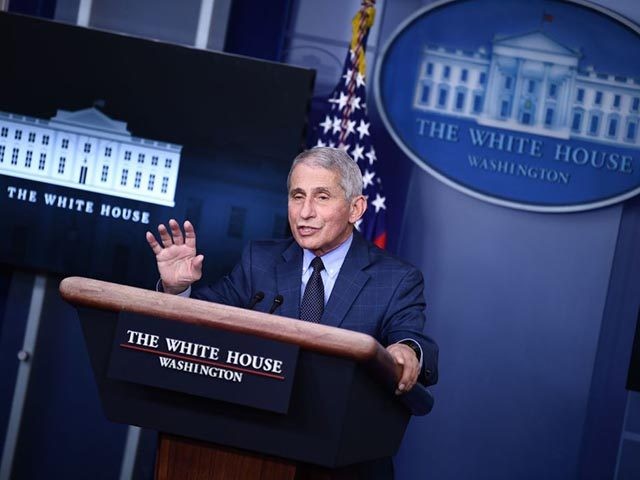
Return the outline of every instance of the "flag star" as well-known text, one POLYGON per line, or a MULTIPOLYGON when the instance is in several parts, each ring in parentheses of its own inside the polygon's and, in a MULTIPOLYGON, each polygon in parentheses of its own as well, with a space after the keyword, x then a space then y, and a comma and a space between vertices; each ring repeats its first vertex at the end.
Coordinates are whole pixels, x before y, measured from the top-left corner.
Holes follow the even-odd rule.
POLYGON ((316 147, 325 147, 328 145, 325 143, 320 139, 319 138, 315 146, 316 147))
POLYGON ((375 213, 378 213, 381 209, 386 210, 386 208, 385 204, 386 198, 385 197, 381 197, 379 193, 376 193, 376 197, 372 204, 375 208, 375 213))
POLYGON ((357 129, 360 135, 360 139, 361 139, 366 135, 370 135, 369 130, 370 123, 365 122, 361 119, 359 125, 357 129))
POLYGON ((353 159, 357 162, 364 158, 363 151, 364 151, 364 147, 363 147, 356 143, 356 144, 351 152, 351 155, 353 159))
POLYGON ((342 150, 346 153, 348 154, 349 144, 341 143, 338 146, 338 148, 342 150))
POLYGON ((355 228, 359 231, 360 231, 360 227, 363 221, 362 217, 361 219, 357 220, 355 223, 355 228))
POLYGON ((322 123, 318 124, 323 128, 323 133, 327 134, 326 133, 332 128, 333 121, 332 123, 331 117, 327 115, 322 123))
POLYGON ((364 155, 368 158, 369 162, 369 165, 372 165, 377 159, 374 148, 372 147, 370 151, 366 154, 364 155))
POLYGON ((341 128, 341 119, 338 117, 335 116, 334 115, 332 124, 333 123, 332 127, 333 129, 332 133, 335 133, 333 134, 340 132, 341 128))
POLYGON ((365 172, 363 176, 363 189, 365 189, 369 186, 373 186, 373 181, 372 181, 375 175, 375 172, 370 172, 366 169, 365 172))
POLYGON ((344 75, 341 77, 345 79, 345 83, 347 86, 350 82, 353 75, 353 71, 352 69, 348 69, 345 75, 344 75))
POLYGON ((354 120, 348 120, 347 123, 346 130, 346 134, 347 138, 350 134, 355 134, 355 127, 356 121, 354 120))
POLYGON ((356 79, 357 87, 365 86, 365 79, 364 75, 359 72, 358 72, 356 76, 356 79))
POLYGON ((345 107, 348 102, 348 97, 345 93, 341 91, 340 94, 340 96, 337 102, 338 104, 338 109, 341 110, 345 107))
POLYGON ((349 102, 352 109, 352 112, 363 107, 360 105, 361 97, 356 97, 358 96, 351 98, 350 102, 349 102))
POLYGON ((328 146, 332 148, 335 148, 336 144, 335 146, 335 142, 334 142, 331 140, 330 139, 328 146))

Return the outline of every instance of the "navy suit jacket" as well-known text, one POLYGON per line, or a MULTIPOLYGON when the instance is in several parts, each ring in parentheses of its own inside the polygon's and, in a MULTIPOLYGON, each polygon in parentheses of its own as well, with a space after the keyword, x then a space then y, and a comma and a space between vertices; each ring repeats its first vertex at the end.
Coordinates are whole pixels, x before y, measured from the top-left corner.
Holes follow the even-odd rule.
MULTIPOLYGON (((423 355, 423 368, 419 380, 428 386, 437 382, 437 346, 423 331, 425 319, 424 284, 421 272, 414 267, 367 242, 359 233, 354 232, 354 237, 326 306, 320 323, 369 334, 385 346, 409 338, 421 344, 423 355)), ((277 295, 282 295, 284 302, 274 314, 299 319, 303 251, 293 239, 251 242, 244 251, 241 260, 230 273, 215 284, 196 289, 191 297, 239 307, 247 307, 256 293, 262 291, 265 295, 264 300, 255 306, 254 310, 266 312, 271 308, 273 300, 277 295)))

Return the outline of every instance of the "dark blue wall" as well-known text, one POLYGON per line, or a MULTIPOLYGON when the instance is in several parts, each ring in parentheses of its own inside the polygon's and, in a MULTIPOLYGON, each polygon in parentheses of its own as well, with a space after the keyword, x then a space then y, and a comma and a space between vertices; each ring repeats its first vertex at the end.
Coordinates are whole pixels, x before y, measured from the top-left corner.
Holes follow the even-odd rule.
POLYGON ((282 53, 285 41, 285 33, 289 25, 293 0, 271 0, 267 2, 259 0, 241 0, 232 2, 225 44, 225 52, 232 53, 272 61, 282 61, 282 53))
POLYGON ((9 2, 9 10, 10 12, 46 18, 53 18, 56 10, 56 0, 14 0, 9 2))
POLYGON ((412 177, 400 253, 423 269, 426 276, 429 330, 441 345, 441 380, 433 390, 437 403, 432 415, 413 424, 398 458, 399 471, 407 478, 419 473, 436 478, 522 478, 576 478, 603 316, 622 208, 618 206, 586 213, 567 215, 549 215, 521 212, 487 204, 457 193, 417 169, 412 177))

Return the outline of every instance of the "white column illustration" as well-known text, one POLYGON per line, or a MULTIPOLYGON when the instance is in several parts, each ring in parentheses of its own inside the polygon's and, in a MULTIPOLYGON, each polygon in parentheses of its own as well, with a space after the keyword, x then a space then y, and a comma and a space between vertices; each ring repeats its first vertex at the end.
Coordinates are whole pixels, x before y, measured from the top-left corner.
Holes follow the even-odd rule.
POLYGON ((515 82, 513 90, 513 95, 511 103, 511 108, 509 116, 509 120, 513 122, 518 122, 519 107, 521 102, 521 97, 523 85, 522 66, 524 62, 523 59, 517 58, 516 61, 516 67, 515 82))
POLYGON ((571 116, 572 106, 575 96, 576 72, 576 67, 570 67, 568 72, 568 76, 566 81, 566 85, 565 98, 562 104, 563 108, 561 116, 559 120, 562 123, 558 123, 564 126, 567 131, 570 129, 571 122, 572 120, 571 116))
POLYGON ((551 65, 549 63, 545 63, 544 66, 543 78, 541 86, 539 91, 538 98, 538 102, 536 111, 536 115, 534 121, 534 126, 538 127, 542 127, 545 121, 546 103, 547 96, 548 84, 549 73, 551 65))
POLYGON ((491 62, 487 81, 486 92, 484 103, 484 116, 491 118, 498 118, 498 106, 497 92, 502 79, 498 71, 498 58, 494 58, 491 62))
POLYGON ((569 86, 570 78, 568 75, 563 75, 560 79, 558 83, 558 93, 556 107, 556 124, 559 128, 563 128, 567 123, 567 111, 569 100, 568 92, 571 90, 569 86))

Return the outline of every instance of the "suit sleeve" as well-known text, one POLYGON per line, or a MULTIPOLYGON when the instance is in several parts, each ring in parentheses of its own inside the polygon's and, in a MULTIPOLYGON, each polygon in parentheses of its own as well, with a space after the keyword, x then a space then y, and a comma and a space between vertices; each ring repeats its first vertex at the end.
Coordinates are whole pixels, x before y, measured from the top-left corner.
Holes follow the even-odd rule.
POLYGON ((438 358, 438 348, 434 341, 423 333, 425 321, 424 281, 421 272, 412 267, 404 276, 397 286, 390 301, 384 320, 381 336, 385 345, 395 343, 407 339, 415 340, 421 346, 423 355, 423 363, 419 381, 427 385, 436 384, 438 376, 437 364, 438 358))
POLYGON ((249 304, 251 296, 251 268, 252 246, 250 242, 243 252, 240 261, 227 276, 226 275, 216 282, 206 286, 195 289, 191 295, 192 299, 193 298, 239 307, 245 307, 249 304))

